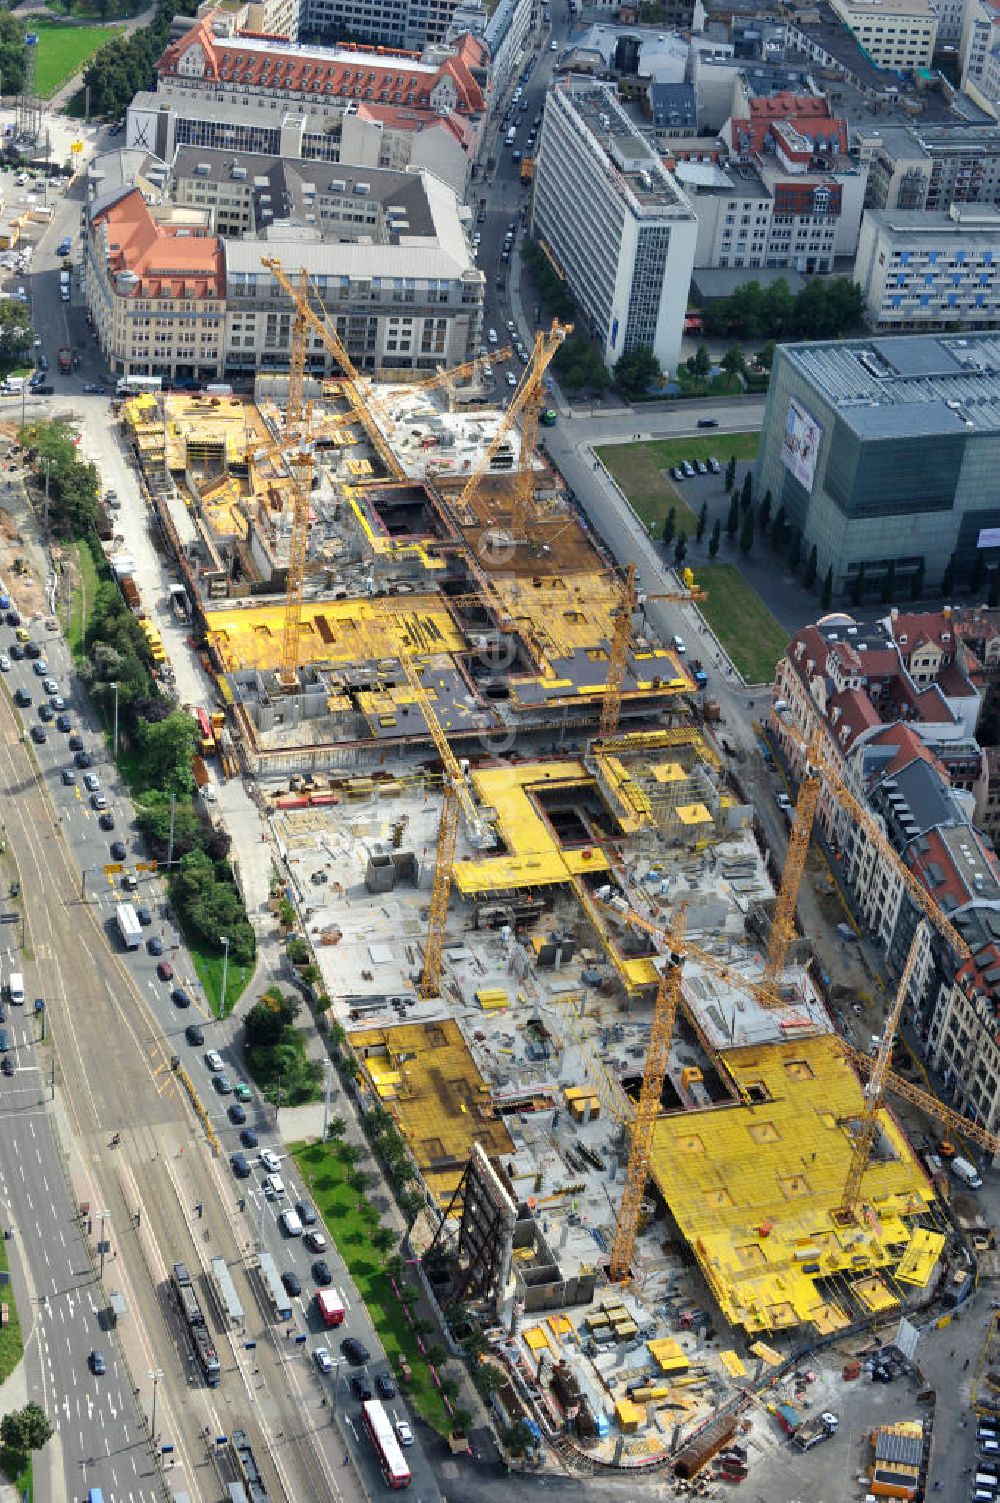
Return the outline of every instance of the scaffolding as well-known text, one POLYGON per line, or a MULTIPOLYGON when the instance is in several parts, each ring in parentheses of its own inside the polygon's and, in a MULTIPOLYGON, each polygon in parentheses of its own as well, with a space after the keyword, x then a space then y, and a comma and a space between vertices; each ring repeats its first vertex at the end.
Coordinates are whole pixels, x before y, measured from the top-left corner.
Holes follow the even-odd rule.
POLYGON ((36 76, 36 64, 39 41, 39 34, 29 31, 24 37, 23 50, 23 75, 22 86, 16 100, 16 133, 19 141, 35 145, 41 133, 42 102, 37 93, 36 76))

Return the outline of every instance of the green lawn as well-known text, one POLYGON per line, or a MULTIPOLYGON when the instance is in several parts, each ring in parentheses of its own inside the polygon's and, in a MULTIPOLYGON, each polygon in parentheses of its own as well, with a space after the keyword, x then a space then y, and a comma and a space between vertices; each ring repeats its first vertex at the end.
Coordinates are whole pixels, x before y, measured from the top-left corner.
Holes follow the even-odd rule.
MULTIPOLYGON (((195 970, 201 984, 205 991, 213 1016, 219 1017, 222 987, 223 955, 211 953, 199 948, 196 942, 184 934, 185 943, 191 955, 195 970)), ((251 965, 243 966, 230 961, 226 978, 226 999, 225 1016, 230 1013, 251 979, 255 968, 251 965)))
POLYGON ((84 540, 72 545, 70 566, 74 571, 68 638, 73 653, 78 655, 82 650, 87 628, 99 581, 91 549, 84 540))
POLYGON ((35 24, 32 17, 32 28, 39 36, 36 63, 36 87, 40 97, 47 98, 83 68, 91 56, 101 47, 123 34, 123 28, 80 25, 67 25, 41 20, 35 24))
MULTIPOLYGON (((756 457, 760 432, 753 432, 658 440, 602 446, 594 451, 621 487, 640 519, 659 537, 669 508, 675 508, 675 530, 691 536, 695 532, 697 521, 683 497, 683 487, 673 484, 666 472, 683 460, 707 459, 714 456, 724 468, 732 454, 740 461, 756 457)), ((722 495, 724 475, 716 477, 722 495)))
POLYGON ((292 1144, 291 1153, 362 1298, 389 1359, 398 1375, 398 1356, 405 1356, 412 1371, 412 1382, 402 1384, 403 1393, 422 1417, 442 1435, 448 1435, 450 1427, 447 1411, 388 1278, 371 1243, 371 1234, 379 1219, 366 1200, 360 1201, 346 1182, 347 1170, 328 1144, 292 1144))
POLYGON ((776 664, 787 646, 788 636, 753 589, 748 585, 734 566, 717 564, 698 567, 698 583, 708 594, 699 608, 723 644, 733 662, 748 684, 771 683, 776 664))

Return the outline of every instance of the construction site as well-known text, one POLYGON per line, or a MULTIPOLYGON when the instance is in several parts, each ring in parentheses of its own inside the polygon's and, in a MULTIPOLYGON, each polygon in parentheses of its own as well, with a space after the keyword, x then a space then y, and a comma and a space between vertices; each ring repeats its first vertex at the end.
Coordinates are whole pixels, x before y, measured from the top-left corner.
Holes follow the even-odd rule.
MULTIPOLYGON (((814 746, 777 884, 751 808, 721 753, 690 666, 649 629, 632 564, 609 558, 537 442, 547 367, 565 330, 543 332, 506 412, 480 405, 476 363, 417 385, 373 388, 360 379, 310 291, 270 263, 298 309, 292 363, 281 405, 220 394, 143 394, 121 409, 157 522, 173 549, 218 688, 224 769, 256 781, 331 1008, 359 1065, 362 1096, 392 1113, 429 1197, 411 1237, 443 1311, 473 1312, 488 1334, 504 1414, 533 1423, 542 1452, 592 1466, 673 1465, 679 1477, 745 1475, 746 1425, 774 1430, 774 1408, 750 1402, 765 1378, 802 1421, 830 1394, 806 1393, 787 1353, 814 1339, 868 1340, 874 1326, 936 1297, 949 1269, 949 1223, 927 1173, 888 1102, 893 1091, 944 1125, 979 1131, 891 1070, 894 1032, 931 932, 958 950, 957 934, 907 869, 900 874, 922 916, 878 1048, 860 1055, 835 1030, 823 986, 794 917, 820 791, 853 804, 814 746), (307 335, 336 354, 343 377, 320 389, 306 374, 307 335)), ((690 574, 669 599, 698 599, 690 574)))

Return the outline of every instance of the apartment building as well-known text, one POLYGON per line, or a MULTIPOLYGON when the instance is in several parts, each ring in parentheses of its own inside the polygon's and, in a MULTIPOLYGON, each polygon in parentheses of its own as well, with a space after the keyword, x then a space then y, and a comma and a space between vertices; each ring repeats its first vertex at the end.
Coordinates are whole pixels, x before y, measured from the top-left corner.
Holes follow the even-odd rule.
POLYGON ((494 100, 502 96, 513 78, 521 71, 531 26, 533 7, 532 0, 501 0, 491 9, 481 0, 460 0, 453 12, 445 41, 457 41, 467 34, 484 42, 490 65, 490 92, 494 100))
POLYGON ((719 135, 728 148, 728 159, 708 167, 703 163, 676 165, 677 178, 690 195, 699 221, 695 266, 788 269, 805 273, 832 272, 835 257, 855 254, 865 195, 865 170, 848 153, 847 121, 833 115, 824 97, 783 92, 745 99, 745 112, 729 118, 719 135))
POLYGON ((861 161, 868 169, 864 207, 881 210, 947 210, 953 204, 1000 204, 1000 125, 956 121, 942 124, 880 125, 858 127, 853 134, 861 161))
POLYGON ((1000 3, 996 0, 966 0, 959 46, 959 57, 962 89, 980 102, 980 88, 986 68, 987 57, 1000 38, 1000 3))
MULTIPOLYGON (((296 41, 298 36, 300 0, 202 0, 195 13, 197 18, 206 20, 216 35, 234 35, 240 33, 264 35, 296 41)), ((180 24, 181 34, 190 26, 190 18, 175 18, 174 25, 180 24)))
POLYGON ((953 204, 946 212, 922 210, 865 211, 853 276, 865 292, 868 321, 873 328, 888 331, 952 328, 957 324, 969 329, 988 329, 1000 326, 1000 208, 953 204))
POLYGON ((175 379, 211 379, 219 377, 225 361, 225 269, 222 241, 207 228, 205 216, 168 205, 150 207, 139 188, 130 188, 96 210, 89 219, 86 249, 86 285, 88 305, 99 345, 110 367, 118 373, 162 374, 175 379))
POLYGON ((819 816, 839 856, 844 882, 858 920, 875 939, 893 975, 900 975, 921 917, 910 884, 923 886, 970 945, 975 961, 956 971, 954 956, 933 928, 924 929, 905 1019, 912 1024, 932 1065, 941 1071, 955 1107, 994 1130, 1000 1125, 1000 1050, 997 1017, 1000 976, 1000 866, 991 845, 975 824, 989 761, 973 737, 979 696, 961 665, 961 645, 951 613, 896 613, 872 628, 843 614, 796 632, 778 669, 773 732, 799 773, 802 767, 801 738, 819 727, 826 729, 825 748, 854 797, 874 816, 878 836, 824 793, 819 816))
POLYGON ((832 7, 877 67, 909 73, 931 66, 936 43, 938 22, 931 0, 831 0, 832 7))
POLYGON ((602 344, 605 361, 611 367, 624 352, 640 346, 651 347, 665 369, 673 370, 679 356, 698 225, 691 204, 653 150, 619 106, 613 89, 576 77, 560 80, 548 96, 535 166, 533 213, 534 233, 561 266, 580 307, 602 344))

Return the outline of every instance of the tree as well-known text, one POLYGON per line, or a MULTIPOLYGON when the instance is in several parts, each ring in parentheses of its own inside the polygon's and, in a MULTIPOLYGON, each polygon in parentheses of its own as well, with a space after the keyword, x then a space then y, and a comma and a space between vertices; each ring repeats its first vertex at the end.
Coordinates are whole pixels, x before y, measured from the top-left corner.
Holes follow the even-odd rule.
POLYGON ((435 1368, 441 1368, 448 1360, 448 1353, 445 1347, 439 1342, 431 1342, 425 1349, 424 1356, 429 1365, 435 1368))
POLYGON ((857 606, 862 603, 865 589, 865 566, 863 561, 851 581, 849 593, 852 605, 857 606))
POLYGON ((727 350, 721 361, 722 370, 734 375, 742 375, 746 367, 746 360, 742 350, 737 344, 727 350))
POLYGON ((481 1362, 473 1371, 473 1384, 479 1394, 482 1398, 487 1399, 500 1388, 504 1386, 505 1380, 502 1374, 491 1362, 481 1362))
POLYGON ((410 1225, 423 1208, 425 1203, 424 1197, 419 1190, 409 1188, 400 1192, 396 1199, 401 1211, 410 1225))
POLYGON ((340 1141, 335 1151, 338 1158, 348 1168, 355 1166, 364 1156, 365 1150, 354 1142, 340 1141))
MULTIPOLYGON (((439 1390, 443 1396, 451 1402, 458 1396, 460 1389, 460 1383, 450 1372, 440 1379, 439 1390)), ((453 1423, 453 1432, 455 1427, 453 1423)))
POLYGON ((628 396, 640 395, 659 382, 662 376, 662 370, 659 360, 649 346, 639 346, 622 355, 615 365, 613 370, 615 381, 628 396))
POLYGON ((912 601, 918 600, 923 592, 924 587, 925 569, 925 560, 922 555, 919 560, 911 581, 910 590, 910 597, 912 601))
POLYGON ((182 796, 191 793, 194 787, 192 760, 197 748, 198 728, 194 718, 185 711, 176 711, 156 723, 140 718, 136 727, 140 753, 144 764, 144 777, 157 788, 182 796))
POLYGON ((346 1175, 347 1184, 359 1198, 363 1197, 371 1182, 372 1176, 367 1172, 354 1166, 346 1175))
POLYGON ((735 485, 737 466, 737 460, 735 455, 732 455, 727 464, 725 474, 725 490, 727 494, 731 492, 735 485))
POLYGON ((726 526, 726 535, 731 539, 736 536, 739 526, 739 498, 734 490, 731 499, 730 506, 726 526))
POLYGON ((293 1023, 301 1005, 298 1000, 290 995, 284 995, 275 988, 265 993, 255 1005, 248 1010, 244 1021, 245 1037, 248 1048, 273 1046, 280 1042, 286 1028, 293 1023))
POLYGON ((713 527, 708 546, 709 557, 713 559, 717 556, 720 544, 721 526, 720 520, 716 518, 713 524, 713 527))
POLYGON ((16 299, 10 298, 0 304, 0 360, 5 364, 10 365, 20 362, 31 348, 32 329, 28 307, 16 299))
POLYGON ((748 556, 753 546, 754 532, 754 515, 751 507, 745 511, 739 540, 739 547, 744 556, 748 556))
POLYGON ((332 1140, 339 1140, 343 1138, 347 1130, 347 1124, 346 1119, 342 1116, 338 1115, 331 1118, 328 1123, 327 1128, 327 1137, 332 1140))
POLYGON ((711 361, 707 347, 703 345, 699 345, 693 358, 688 364, 692 374, 701 378, 707 377, 711 370, 711 361))
POLYGON ((777 553, 783 552, 787 541, 787 530, 785 508, 781 505, 771 527, 770 543, 773 550, 777 553))
POLYGON ((880 598, 883 603, 891 603, 895 595, 896 581, 896 565, 893 559, 883 575, 880 588, 880 598))
POLYGON ((389 1228, 381 1224, 372 1235, 371 1241, 377 1252, 384 1255, 396 1247, 397 1240, 396 1234, 389 1228))
POLYGON ((707 502, 702 501, 698 517, 696 531, 696 540, 700 545, 703 540, 707 524, 707 502))
POLYGON ((744 477, 740 495, 740 505, 742 510, 746 511, 752 506, 753 498, 752 472, 748 469, 744 477))
POLYGON ((457 1407, 453 1409, 452 1420, 452 1433, 456 1435, 468 1435, 473 1422, 473 1415, 469 1410, 461 1407, 457 1407))
POLYGON ((789 551, 788 562, 789 570, 794 574, 798 568, 801 557, 801 535, 798 529, 793 529, 789 551))
POLYGON ((762 535, 766 535, 769 526, 772 503, 772 498, 771 491, 768 489, 765 493, 764 497, 760 504, 758 511, 758 526, 762 535))
POLYGON ((675 526, 676 508, 671 506, 668 511, 664 520, 662 535, 662 539, 665 545, 669 546, 673 540, 675 532, 675 526))
POLYGON ((803 578, 803 584, 806 589, 811 589, 814 583, 817 573, 818 566, 817 551, 815 543, 809 553, 803 578))
POLYGON ((0 1441, 6 1449, 22 1454, 42 1449, 54 1432, 45 1412, 36 1402, 30 1401, 23 1409, 9 1411, 0 1421, 0 1441))
POLYGON ((598 352, 587 338, 581 335, 572 335, 563 342, 556 354, 553 364, 561 380, 569 390, 578 391, 586 389, 596 393, 604 392, 610 384, 611 377, 598 352))
POLYGON ((674 562, 676 566, 680 566, 683 562, 687 552, 687 539, 685 533, 680 533, 676 540, 674 548, 674 562))
POLYGON ((956 569, 956 554, 953 552, 946 567, 942 580, 941 588, 941 592, 945 597, 949 596, 954 592, 956 569))
POLYGON ((833 580, 833 569, 832 565, 828 567, 822 588, 820 598, 820 606, 824 611, 829 609, 832 600, 833 580))
POLYGON ((770 371, 772 367, 776 344, 776 340, 771 339, 757 352, 756 359, 757 363, 765 370, 770 371))

